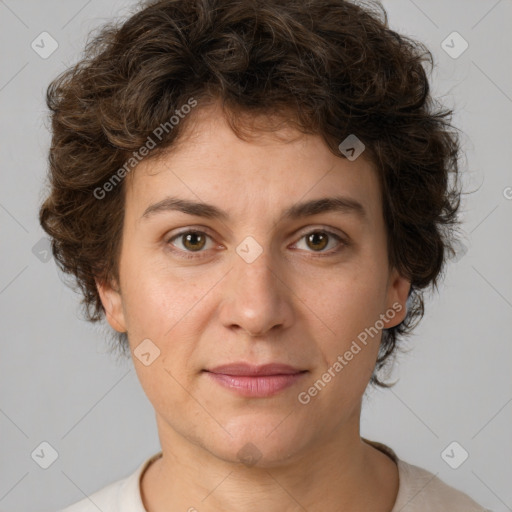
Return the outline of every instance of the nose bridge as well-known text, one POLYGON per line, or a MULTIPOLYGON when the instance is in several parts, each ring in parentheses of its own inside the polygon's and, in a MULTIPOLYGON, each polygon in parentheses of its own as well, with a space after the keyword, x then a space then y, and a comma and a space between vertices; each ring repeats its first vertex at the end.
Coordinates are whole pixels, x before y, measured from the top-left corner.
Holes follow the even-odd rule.
POLYGON ((288 294, 282 278, 279 274, 279 263, 273 256, 269 247, 262 245, 252 237, 247 237, 236 248, 233 260, 233 267, 228 282, 228 288, 222 312, 223 323, 227 326, 237 326, 253 335, 261 335, 278 325, 287 326, 291 320, 291 307, 288 294))
POLYGON ((234 270, 239 282, 252 289, 255 293, 262 292, 269 292, 277 273, 275 268, 277 263, 273 258, 269 247, 264 247, 258 244, 256 247, 257 242, 244 241, 236 248, 237 256, 235 259, 235 266, 234 270))

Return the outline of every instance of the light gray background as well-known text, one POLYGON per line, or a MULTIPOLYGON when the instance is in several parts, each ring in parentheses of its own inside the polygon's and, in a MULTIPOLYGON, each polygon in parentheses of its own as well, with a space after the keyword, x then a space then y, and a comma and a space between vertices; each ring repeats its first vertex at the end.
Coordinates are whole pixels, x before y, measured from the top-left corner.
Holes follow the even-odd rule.
MULTIPOLYGON (((159 450, 153 410, 138 382, 131 361, 120 364, 108 355, 103 333, 79 318, 78 296, 63 285, 53 260, 43 263, 31 250, 44 235, 36 218, 42 194, 49 137, 45 119, 44 91, 49 81, 78 58, 89 30, 118 14, 127 14, 134 2, 117 0, 17 1, 0 1, 0 49, 1 159, 0 216, 2 244, 0 274, 1 340, 0 383, 0 511, 55 511, 132 472, 147 457, 159 450), (60 46, 48 59, 42 59, 30 46, 42 31, 50 32, 60 46), (56 462, 45 471, 30 456, 43 440, 51 444, 59 453, 56 462)), ((363 436, 389 444, 403 460, 426 468, 496 512, 512 510, 512 376, 512 279, 511 275, 512 235, 512 142, 511 0, 432 1, 388 0, 383 2, 389 14, 391 28, 425 41, 434 54, 437 66, 433 74, 433 92, 458 111, 454 122, 467 134, 463 141, 466 158, 462 163, 466 188, 476 191, 463 200, 466 255, 450 266, 440 293, 427 302, 427 313, 393 375, 401 380, 391 391, 369 391, 362 421, 363 436), (457 60, 449 56, 440 44, 452 31, 458 31, 470 46, 457 60), (442 451, 455 440, 470 454, 458 469, 451 469, 440 456, 442 451)))

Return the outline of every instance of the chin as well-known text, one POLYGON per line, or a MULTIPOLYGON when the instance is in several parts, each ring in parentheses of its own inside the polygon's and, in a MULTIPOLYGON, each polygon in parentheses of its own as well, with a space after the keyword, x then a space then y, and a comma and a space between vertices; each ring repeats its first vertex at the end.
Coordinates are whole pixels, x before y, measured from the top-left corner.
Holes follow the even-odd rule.
POLYGON ((282 413, 278 418, 274 417, 270 418, 266 415, 262 415, 261 419, 248 418, 243 422, 237 419, 224 426, 231 436, 224 432, 220 439, 216 436, 208 436, 207 449, 219 458, 231 463, 241 463, 247 467, 269 468, 281 465, 285 461, 298 457, 298 452, 305 442, 304 429, 290 429, 290 425, 284 425, 282 413), (216 441, 215 437, 217 437, 217 443, 214 447, 211 443, 216 441))

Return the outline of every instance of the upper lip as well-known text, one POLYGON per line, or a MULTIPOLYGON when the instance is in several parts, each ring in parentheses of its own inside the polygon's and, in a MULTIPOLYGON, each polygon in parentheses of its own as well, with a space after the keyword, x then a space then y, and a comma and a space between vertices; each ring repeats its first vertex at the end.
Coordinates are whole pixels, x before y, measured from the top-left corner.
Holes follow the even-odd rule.
POLYGON ((257 366, 242 362, 238 362, 219 366, 218 366, 208 370, 209 372, 228 375, 247 376, 257 376, 280 375, 287 375, 300 373, 304 371, 286 364, 276 363, 265 364, 257 366))

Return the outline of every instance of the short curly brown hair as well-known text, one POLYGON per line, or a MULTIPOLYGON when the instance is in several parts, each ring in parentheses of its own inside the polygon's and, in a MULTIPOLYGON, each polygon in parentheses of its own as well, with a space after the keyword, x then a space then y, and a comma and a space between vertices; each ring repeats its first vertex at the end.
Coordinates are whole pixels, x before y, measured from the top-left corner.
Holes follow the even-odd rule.
MULTIPOLYGON (((194 97, 199 106, 220 100, 231 127, 239 137, 242 120, 258 114, 277 115, 303 132, 321 135, 334 155, 344 158, 338 146, 349 134, 355 134, 366 146, 365 155, 379 171, 388 243, 389 263, 411 282, 406 319, 400 324, 384 331, 372 383, 383 386, 376 373, 396 350, 399 337, 410 333, 424 313, 423 291, 431 285, 435 289, 455 240, 460 194, 458 186, 459 136, 451 121, 453 112, 432 99, 425 64, 433 68, 433 56, 423 44, 390 30, 386 10, 377 2, 362 5, 343 0, 163 0, 144 3, 129 19, 106 24, 85 47, 85 55, 77 64, 60 75, 47 87, 47 104, 51 112, 52 143, 49 153, 50 191, 40 210, 40 223, 52 240, 53 254, 61 270, 73 276, 81 291, 87 319, 95 323, 105 315, 94 280, 118 280, 118 261, 124 209, 124 181, 112 184, 112 179, 146 145, 149 137, 194 97)), ((147 158, 156 157, 175 145, 192 114, 165 132, 147 158)), ((115 339, 126 349, 128 345, 125 333, 115 339)))

